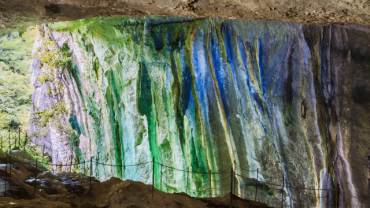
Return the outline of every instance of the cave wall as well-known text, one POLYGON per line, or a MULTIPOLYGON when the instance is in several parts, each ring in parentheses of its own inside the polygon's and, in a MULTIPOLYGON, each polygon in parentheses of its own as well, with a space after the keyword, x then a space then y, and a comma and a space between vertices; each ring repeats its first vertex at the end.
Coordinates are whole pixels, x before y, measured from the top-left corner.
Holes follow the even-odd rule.
MULTIPOLYGON (((238 174, 256 179, 258 170, 258 180, 278 184, 285 178, 287 202, 293 206, 335 207, 335 191, 316 191, 300 189, 333 189, 340 184, 340 207, 366 207, 369 203, 367 197, 369 171, 367 165, 370 144, 367 140, 370 121, 366 119, 369 114, 369 101, 370 49, 364 46, 369 45, 370 37, 368 28, 356 25, 331 25, 327 26, 272 22, 216 19, 163 18, 155 17, 135 18, 117 17, 113 18, 98 18, 56 23, 44 28, 60 47, 68 42, 74 61, 70 69, 64 71, 68 86, 66 93, 71 101, 71 112, 62 119, 73 128, 78 140, 59 138, 56 129, 52 129, 39 144, 48 139, 53 161, 65 163, 87 161, 92 157, 102 163, 118 165, 110 167, 94 164, 93 174, 103 180, 113 176, 151 183, 151 165, 119 167, 125 165, 149 162, 154 158, 159 163, 181 169, 202 172, 220 172, 232 166, 238 174), (55 153, 63 149, 64 158, 56 158, 55 153)), ((169 192, 186 192, 186 172, 168 170, 169 179, 164 179, 163 190, 169 192)), ((280 206, 282 195, 271 186, 266 190, 261 190, 258 199, 274 206, 280 206)), ((237 194, 254 198, 254 189, 247 180, 238 177, 237 194)), ((201 189, 209 180, 208 175, 190 174, 189 187, 193 190, 201 189)), ((213 194, 225 194, 230 190, 226 182, 222 181, 211 185, 216 189, 213 194)), ((33 96, 34 104, 44 103, 45 92, 36 90, 33 96)), ((155 165, 155 186, 160 187, 160 165, 155 165)), ((187 190, 189 194, 195 196, 207 196, 201 193, 187 190)), ((37 76, 38 67, 32 67, 33 75, 37 76)), ((37 131, 37 126, 31 125, 31 133, 37 131)), ((39 62, 35 58, 32 66, 39 62)), ((221 179, 216 175, 212 179, 221 179)))

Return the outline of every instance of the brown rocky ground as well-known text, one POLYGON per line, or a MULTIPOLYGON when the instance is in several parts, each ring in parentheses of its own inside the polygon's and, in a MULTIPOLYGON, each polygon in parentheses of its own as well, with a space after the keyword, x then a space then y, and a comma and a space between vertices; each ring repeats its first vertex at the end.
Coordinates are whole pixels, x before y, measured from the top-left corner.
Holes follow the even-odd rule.
POLYGON ((58 21, 74 20, 93 17, 120 16, 133 16, 138 17, 150 15, 173 16, 191 17, 196 18, 213 17, 234 18, 254 20, 268 20, 290 22, 324 24, 335 23, 357 23, 366 25, 370 25, 370 0, 282 0, 278 1, 274 0, 167 0, 52 0, 0 0, 0 34, 14 30, 21 30, 32 24, 37 24, 58 21))
MULTIPOLYGON (((155 207, 166 208, 200 208, 204 207, 213 208, 226 208, 230 207, 230 195, 228 196, 213 198, 193 198, 184 193, 176 194, 171 194, 162 192, 155 189, 154 194, 154 207, 152 204, 152 186, 139 182, 129 180, 123 181, 117 178, 113 177, 106 181, 100 182, 92 178, 92 189, 89 193, 90 183, 90 178, 83 174, 65 172, 54 175, 43 167, 38 166, 36 170, 35 165, 24 164, 21 162, 26 162, 34 161, 30 156, 18 151, 13 151, 12 154, 11 188, 9 188, 9 178, 10 172, 8 163, 8 182, 7 197, 0 197, 0 207, 55 208, 67 208, 71 207, 86 208, 150 208, 155 207), (34 199, 34 187, 35 181, 33 177, 38 172, 36 183, 36 194, 34 199)), ((234 196, 233 201, 233 208, 250 208, 255 207, 262 208, 269 207, 265 204, 244 200, 234 196)), ((5 167, 6 157, 5 153, 0 152, 0 186, 0 195, 3 196, 5 186, 5 167)))

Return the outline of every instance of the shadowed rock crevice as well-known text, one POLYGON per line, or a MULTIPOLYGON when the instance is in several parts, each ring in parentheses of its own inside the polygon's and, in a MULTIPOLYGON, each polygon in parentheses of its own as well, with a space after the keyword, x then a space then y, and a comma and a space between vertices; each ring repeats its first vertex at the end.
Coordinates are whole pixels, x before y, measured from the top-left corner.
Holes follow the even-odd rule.
POLYGON ((352 93, 352 97, 354 102, 358 104, 365 104, 370 102, 370 88, 366 86, 357 86, 353 88, 352 93))
POLYGON ((44 7, 46 11, 46 15, 48 15, 57 14, 61 12, 61 10, 59 6, 55 4, 51 4, 49 5, 45 5, 44 7))

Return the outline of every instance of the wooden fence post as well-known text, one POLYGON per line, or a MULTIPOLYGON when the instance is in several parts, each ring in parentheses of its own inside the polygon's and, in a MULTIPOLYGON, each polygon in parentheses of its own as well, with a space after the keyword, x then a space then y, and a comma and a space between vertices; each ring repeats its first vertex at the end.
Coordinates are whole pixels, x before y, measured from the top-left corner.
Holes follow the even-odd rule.
POLYGON ((257 187, 258 177, 259 169, 257 169, 257 173, 256 184, 255 182, 256 186, 255 199, 255 201, 257 201, 256 196, 257 198, 257 192, 258 188, 257 187))
POLYGON ((284 197, 283 199, 284 195, 284 189, 285 181, 285 177, 283 174, 283 180, 282 193, 282 208, 284 207, 284 197))

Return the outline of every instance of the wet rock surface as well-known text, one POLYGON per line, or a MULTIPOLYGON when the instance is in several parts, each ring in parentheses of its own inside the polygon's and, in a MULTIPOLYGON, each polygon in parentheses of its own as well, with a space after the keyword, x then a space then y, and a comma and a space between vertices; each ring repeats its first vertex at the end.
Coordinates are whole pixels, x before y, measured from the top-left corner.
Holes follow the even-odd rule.
MULTIPOLYGON (((79 138, 79 144, 61 144, 59 136, 49 135, 53 151, 52 159, 57 160, 56 150, 65 151, 64 155, 69 155, 67 150, 81 150, 81 160, 87 162, 93 157, 101 163, 112 164, 112 166, 94 165, 93 174, 103 180, 116 176, 151 183, 151 165, 146 163, 154 157, 158 163, 155 167, 156 187, 160 184, 161 164, 195 172, 219 172, 234 165, 234 171, 249 180, 239 179, 237 193, 249 198, 254 198, 252 178, 282 186, 282 177, 285 179, 287 201, 293 206, 301 204, 312 207, 333 207, 337 203, 342 207, 367 207, 370 202, 368 196, 368 179, 370 174, 367 164, 370 146, 368 140, 370 127, 368 94, 369 90, 369 57, 370 32, 368 27, 356 25, 307 25, 287 23, 217 19, 201 19, 145 17, 146 18, 112 17, 51 24, 43 30, 60 46, 67 43, 73 56, 73 69, 64 72, 73 109, 64 122, 74 128, 79 138), (336 196, 335 189, 339 190, 339 200, 336 196), (130 164, 145 164, 131 167, 130 164)), ((165 169, 166 179, 163 191, 185 192, 186 183, 194 190, 201 188, 199 184, 208 183, 209 177, 204 175, 189 174, 189 182, 184 171, 173 171, 165 169)), ((258 196, 262 200, 267 197, 271 206, 280 206, 282 193, 263 189, 258 196)), ((44 103, 47 92, 37 89, 33 97, 34 103, 44 103)), ((228 191, 227 181, 211 184, 220 191, 228 191)), ((71 164, 70 158, 58 156, 63 164, 71 164)), ((32 71, 37 74, 39 61, 35 59, 32 71)), ((188 193, 193 196, 202 195, 196 192, 188 193)), ((37 127, 30 129, 37 131, 37 127)))

